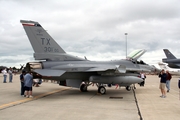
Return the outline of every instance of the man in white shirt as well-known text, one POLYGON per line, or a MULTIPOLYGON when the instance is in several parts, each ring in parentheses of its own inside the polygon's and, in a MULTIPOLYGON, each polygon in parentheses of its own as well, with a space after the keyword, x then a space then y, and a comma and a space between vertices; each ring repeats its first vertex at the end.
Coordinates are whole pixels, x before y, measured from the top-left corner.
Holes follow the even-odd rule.
POLYGON ((3 71, 2 69, 2 73, 4 78, 3 83, 6 83, 7 73, 6 67, 3 71))
POLYGON ((146 75, 142 72, 141 74, 141 78, 144 80, 140 83, 140 86, 144 86, 145 82, 146 75))

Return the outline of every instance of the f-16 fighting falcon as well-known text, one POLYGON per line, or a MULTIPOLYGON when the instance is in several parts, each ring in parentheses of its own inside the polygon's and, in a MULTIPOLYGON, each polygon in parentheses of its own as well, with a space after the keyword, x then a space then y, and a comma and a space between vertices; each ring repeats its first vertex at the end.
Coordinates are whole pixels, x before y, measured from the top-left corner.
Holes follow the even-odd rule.
POLYGON ((67 54, 56 42, 39 23, 34 21, 20 20, 23 26, 31 44, 35 53, 34 54, 34 58, 39 62, 28 62, 26 65, 27 70, 29 70, 37 74, 41 75, 42 78, 47 78, 51 80, 59 81, 59 84, 62 85, 71 87, 80 88, 81 92, 87 91, 88 86, 92 84, 92 83, 96 83, 98 87, 98 92, 102 94, 106 94, 106 87, 102 84, 119 84, 119 86, 124 86, 129 91, 131 84, 139 83, 143 81, 139 76, 139 72, 144 71, 151 71, 153 68, 148 65, 137 61, 137 57, 138 59, 146 50, 139 50, 129 56, 128 59, 112 61, 92 61, 74 56, 67 54))

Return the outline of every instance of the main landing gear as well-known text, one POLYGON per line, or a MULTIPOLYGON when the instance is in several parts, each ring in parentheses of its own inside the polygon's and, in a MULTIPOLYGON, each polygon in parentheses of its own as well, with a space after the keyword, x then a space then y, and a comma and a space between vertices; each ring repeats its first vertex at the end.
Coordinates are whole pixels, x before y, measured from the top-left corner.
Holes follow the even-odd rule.
POLYGON ((87 92, 87 85, 85 84, 81 84, 80 88, 81 92, 87 92))
POLYGON ((136 89, 135 84, 133 84, 129 86, 126 86, 126 90, 129 91, 133 89, 136 89))
POLYGON ((106 92, 106 89, 104 85, 99 83, 96 83, 96 84, 98 88, 98 93, 103 94, 107 93, 106 92))
POLYGON ((130 86, 126 86, 126 90, 129 91, 131 90, 131 87, 130 86))
POLYGON ((98 93, 105 94, 106 92, 106 88, 103 86, 99 86, 98 89, 98 93))
MULTIPOLYGON (((103 94, 107 93, 106 92, 106 89, 104 85, 102 84, 100 84, 96 83, 96 84, 98 88, 98 93, 103 94)), ((83 92, 87 92, 87 87, 93 83, 89 84, 90 83, 82 83, 80 87, 80 91, 83 92)))

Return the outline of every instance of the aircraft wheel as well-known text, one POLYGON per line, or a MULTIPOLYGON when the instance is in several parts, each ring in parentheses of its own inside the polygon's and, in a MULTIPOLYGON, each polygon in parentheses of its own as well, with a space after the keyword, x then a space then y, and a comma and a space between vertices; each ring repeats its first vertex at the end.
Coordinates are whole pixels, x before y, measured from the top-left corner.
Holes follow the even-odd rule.
POLYGON ((86 92, 87 90, 87 86, 84 84, 83 83, 80 87, 81 92, 86 92))
POLYGON ((104 86, 101 86, 98 88, 98 92, 102 94, 105 94, 106 92, 106 90, 104 86))
POLYGON ((130 86, 126 86, 126 90, 129 91, 131 90, 131 87, 130 86))

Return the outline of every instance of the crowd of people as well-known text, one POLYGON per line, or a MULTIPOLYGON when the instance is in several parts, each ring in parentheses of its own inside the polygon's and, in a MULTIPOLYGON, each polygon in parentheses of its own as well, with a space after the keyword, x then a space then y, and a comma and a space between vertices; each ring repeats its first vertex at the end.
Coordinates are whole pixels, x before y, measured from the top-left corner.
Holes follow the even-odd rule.
MULTIPOLYGON (((22 74, 20 75, 21 91, 21 96, 29 98, 30 96, 30 98, 34 97, 32 95, 32 87, 34 86, 38 87, 39 85, 39 83, 43 82, 41 81, 35 81, 33 80, 33 76, 30 72, 22 71, 22 74)), ((13 71, 11 67, 9 69, 5 68, 0 72, 3 74, 3 83, 7 83, 7 76, 9 76, 9 83, 12 83, 13 79, 13 71)))
POLYGON ((7 77, 9 74, 9 83, 12 83, 13 76, 13 72, 11 66, 8 70, 5 68, 1 71, 3 75, 3 83, 7 83, 7 77))

